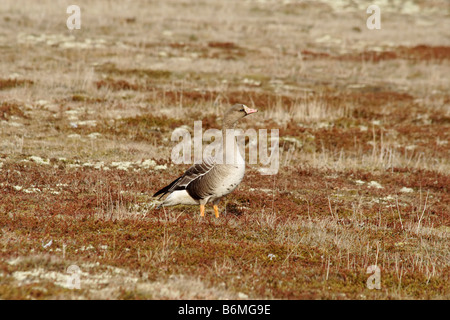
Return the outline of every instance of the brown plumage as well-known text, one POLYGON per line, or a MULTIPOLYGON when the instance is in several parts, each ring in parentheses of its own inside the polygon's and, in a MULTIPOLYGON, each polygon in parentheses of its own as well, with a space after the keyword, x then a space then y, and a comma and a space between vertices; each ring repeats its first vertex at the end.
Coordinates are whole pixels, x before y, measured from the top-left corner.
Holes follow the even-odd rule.
MULTIPOLYGON (((217 204, 220 199, 234 190, 242 180, 245 172, 245 162, 237 149, 235 149, 236 153, 235 161, 230 164, 225 162, 219 163, 212 157, 206 159, 200 164, 196 164, 192 166, 181 176, 168 185, 157 192, 153 195, 162 197, 167 194, 169 195, 159 204, 157 208, 176 205, 180 204, 191 205, 199 204, 201 215, 204 216, 205 207, 206 203, 213 202, 216 217, 220 216, 219 215, 217 204)), ((222 129, 223 140, 222 147, 224 159, 226 159, 227 150, 225 135, 227 129, 234 129, 237 121, 246 116, 257 111, 242 104, 236 104, 226 111, 224 117, 222 129)))

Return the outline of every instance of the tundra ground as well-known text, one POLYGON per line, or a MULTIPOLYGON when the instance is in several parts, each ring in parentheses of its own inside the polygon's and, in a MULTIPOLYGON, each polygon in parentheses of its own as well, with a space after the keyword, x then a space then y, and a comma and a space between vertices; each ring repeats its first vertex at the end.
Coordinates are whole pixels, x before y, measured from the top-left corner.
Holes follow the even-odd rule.
POLYGON ((447 1, 383 1, 381 30, 366 29, 368 1, 109 1, 77 1, 81 9, 81 30, 67 30, 67 2, 2 0, 0 14, 0 299, 449 299, 450 249, 450 72, 449 7, 447 1), (174 129, 181 126, 193 130, 193 121, 203 120, 203 129, 220 128, 223 109, 234 103, 243 103, 260 111, 241 122, 243 128, 280 129, 280 167, 277 175, 261 175, 259 165, 250 165, 240 187, 220 203, 221 217, 216 220, 211 210, 202 218, 197 207, 175 207, 156 210, 152 194, 181 174, 189 166, 172 164, 170 156, 175 143, 170 138, 174 129), (368 266, 379 266, 381 290, 367 288, 368 266), (78 266, 80 289, 72 288, 70 265, 78 266))

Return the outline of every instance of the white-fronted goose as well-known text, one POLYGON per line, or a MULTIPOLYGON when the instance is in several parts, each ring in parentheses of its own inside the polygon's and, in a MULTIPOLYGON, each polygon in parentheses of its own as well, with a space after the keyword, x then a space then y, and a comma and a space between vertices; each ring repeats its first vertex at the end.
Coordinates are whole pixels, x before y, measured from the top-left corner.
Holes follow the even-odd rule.
POLYGON ((216 218, 219 217, 219 213, 217 204, 222 197, 230 193, 237 187, 244 177, 245 169, 245 162, 234 142, 230 147, 226 143, 226 129, 234 129, 237 121, 246 116, 257 111, 242 104, 235 104, 225 113, 222 128, 222 141, 223 159, 228 159, 226 155, 230 153, 230 148, 234 148, 235 156, 233 162, 225 161, 220 162, 211 157, 203 160, 202 164, 196 164, 192 166, 181 176, 165 187, 154 194, 154 197, 161 195, 160 198, 167 194, 170 194, 156 207, 172 206, 181 204, 186 205, 200 205, 200 214, 204 217, 205 206, 208 202, 212 202, 216 218))

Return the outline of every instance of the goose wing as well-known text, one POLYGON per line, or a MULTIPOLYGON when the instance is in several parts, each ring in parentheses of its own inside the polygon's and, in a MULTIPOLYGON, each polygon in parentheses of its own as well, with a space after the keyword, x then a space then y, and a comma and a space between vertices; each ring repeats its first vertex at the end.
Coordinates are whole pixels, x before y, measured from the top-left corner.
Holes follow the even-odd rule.
POLYGON ((215 161, 213 157, 208 157, 210 158, 205 159, 202 163, 193 165, 181 176, 176 179, 168 185, 155 193, 153 196, 155 197, 159 195, 162 197, 166 194, 172 192, 176 190, 185 190, 189 184, 198 179, 206 174, 211 171, 211 169, 216 165, 215 161))

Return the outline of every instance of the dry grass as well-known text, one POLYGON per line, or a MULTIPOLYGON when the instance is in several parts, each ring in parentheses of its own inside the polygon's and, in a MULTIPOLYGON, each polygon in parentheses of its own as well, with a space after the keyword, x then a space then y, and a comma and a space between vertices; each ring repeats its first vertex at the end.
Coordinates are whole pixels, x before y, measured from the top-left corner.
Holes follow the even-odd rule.
POLYGON ((9 299, 449 299, 450 125, 450 52, 445 25, 449 15, 446 1, 392 1, 382 8, 382 30, 372 31, 365 28, 366 3, 350 1, 217 1, 199 2, 169 1, 150 3, 143 1, 77 1, 82 11, 82 29, 70 32, 66 27, 66 4, 49 0, 36 3, 4 0, 0 9, 0 45, 2 52, 0 86, 0 298, 9 299), (191 129, 195 120, 203 120, 203 129, 220 127, 224 106, 239 102, 261 110, 242 124, 243 128, 280 129, 280 170, 276 176, 261 176, 258 165, 249 166, 243 184, 220 204, 220 220, 209 214, 202 219, 194 207, 156 209, 152 194, 186 168, 170 164, 172 130, 183 125, 191 129), (366 288, 368 266, 381 267, 381 291, 366 288), (67 288, 69 265, 79 265, 81 290, 67 288))

